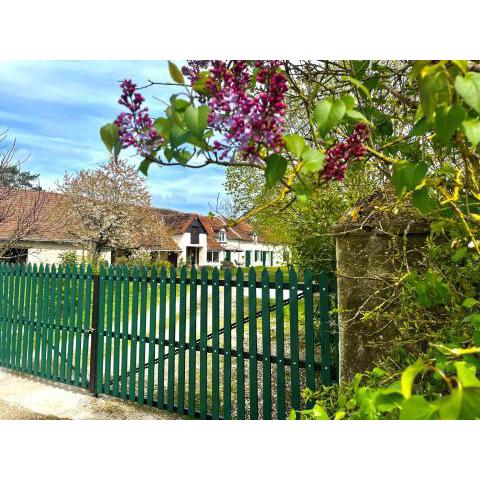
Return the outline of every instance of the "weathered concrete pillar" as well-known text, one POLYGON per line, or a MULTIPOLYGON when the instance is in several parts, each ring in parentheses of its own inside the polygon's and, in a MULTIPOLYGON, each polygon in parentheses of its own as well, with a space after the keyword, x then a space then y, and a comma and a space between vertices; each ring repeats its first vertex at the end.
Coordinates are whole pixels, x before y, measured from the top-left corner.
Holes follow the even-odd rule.
POLYGON ((364 312, 389 309, 393 289, 392 281, 406 271, 406 263, 411 268, 418 264, 421 249, 429 232, 428 223, 412 209, 386 214, 384 208, 395 203, 395 198, 391 194, 377 193, 362 201, 338 223, 334 226, 333 231, 336 241, 336 249, 339 320, 339 373, 341 382, 352 379, 355 374, 372 368, 385 351, 385 343, 395 333, 388 322, 376 319, 375 313, 364 318, 364 312))

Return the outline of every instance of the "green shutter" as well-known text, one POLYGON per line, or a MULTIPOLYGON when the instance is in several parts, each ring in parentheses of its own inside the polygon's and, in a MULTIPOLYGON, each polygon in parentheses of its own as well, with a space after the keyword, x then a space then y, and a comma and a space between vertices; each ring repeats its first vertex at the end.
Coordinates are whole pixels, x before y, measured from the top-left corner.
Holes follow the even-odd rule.
POLYGON ((251 251, 246 251, 245 254, 245 263, 246 267, 249 267, 251 264, 251 251))

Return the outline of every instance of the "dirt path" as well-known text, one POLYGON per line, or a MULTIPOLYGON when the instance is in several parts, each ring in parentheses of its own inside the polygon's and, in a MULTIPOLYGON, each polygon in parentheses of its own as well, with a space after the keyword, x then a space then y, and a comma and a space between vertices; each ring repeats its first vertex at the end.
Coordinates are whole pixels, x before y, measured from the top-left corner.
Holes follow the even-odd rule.
POLYGON ((45 381, 33 377, 15 373, 0 368, 0 419, 25 419, 34 420, 71 419, 133 420, 178 419, 182 417, 151 407, 137 405, 133 403, 106 396, 95 398, 89 394, 86 390, 45 381))

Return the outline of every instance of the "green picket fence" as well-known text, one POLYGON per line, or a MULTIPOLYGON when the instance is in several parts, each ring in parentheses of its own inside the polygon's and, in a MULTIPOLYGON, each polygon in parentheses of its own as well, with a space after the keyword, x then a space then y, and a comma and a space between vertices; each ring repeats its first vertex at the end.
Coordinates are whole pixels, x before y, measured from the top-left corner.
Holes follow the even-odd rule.
POLYGON ((285 276, 279 269, 272 279, 266 269, 258 277, 255 269, 218 270, 175 268, 148 271, 144 268, 110 267, 93 276, 90 267, 60 268, 2 264, 0 268, 0 366, 61 382, 88 388, 96 394, 105 394, 199 418, 226 419, 285 419, 291 408, 302 408, 301 390, 305 387, 312 389, 321 384, 328 384, 335 380, 335 355, 331 355, 332 323, 329 313, 331 306, 327 273, 322 273, 318 283, 313 281, 311 272, 305 271, 304 281, 300 283, 294 270, 285 276))

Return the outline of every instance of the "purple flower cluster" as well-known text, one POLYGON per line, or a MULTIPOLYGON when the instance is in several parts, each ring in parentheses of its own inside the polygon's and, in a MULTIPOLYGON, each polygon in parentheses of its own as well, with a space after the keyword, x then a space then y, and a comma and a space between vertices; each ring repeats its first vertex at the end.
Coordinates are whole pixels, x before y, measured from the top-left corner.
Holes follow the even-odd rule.
MULTIPOLYGON (((208 124, 224 137, 224 141, 214 141, 214 148, 221 153, 220 158, 225 158, 231 151, 238 151, 243 158, 258 159, 260 150, 279 152, 284 144, 282 137, 285 112, 284 94, 288 89, 286 76, 279 69, 281 61, 255 61, 255 77, 245 61, 232 61, 228 62, 216 60, 207 62, 209 75, 206 81, 206 87, 210 95, 208 102, 210 110, 208 124)), ((192 83, 197 79, 201 68, 205 68, 205 61, 190 62, 183 70, 192 83)))
POLYGON ((138 154, 144 157, 149 157, 155 154, 159 147, 163 144, 164 140, 153 127, 153 120, 150 115, 147 107, 143 107, 144 98, 137 90, 136 84, 126 78, 120 85, 122 92, 119 103, 127 108, 129 112, 124 112, 120 113, 114 123, 119 127, 119 136, 123 149, 132 146, 136 149, 138 154))
POLYGON ((322 175, 326 180, 338 180, 340 181, 344 179, 346 170, 348 165, 348 161, 352 158, 358 160, 363 157, 366 151, 364 143, 368 134, 368 127, 363 123, 359 123, 355 128, 352 134, 343 142, 338 143, 326 152, 325 165, 322 175))

